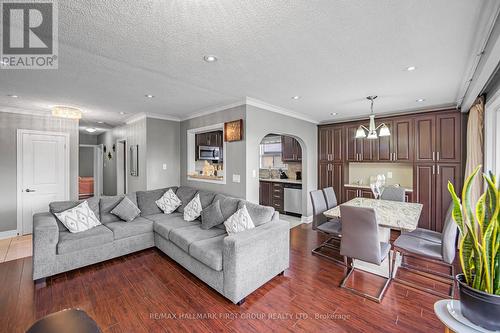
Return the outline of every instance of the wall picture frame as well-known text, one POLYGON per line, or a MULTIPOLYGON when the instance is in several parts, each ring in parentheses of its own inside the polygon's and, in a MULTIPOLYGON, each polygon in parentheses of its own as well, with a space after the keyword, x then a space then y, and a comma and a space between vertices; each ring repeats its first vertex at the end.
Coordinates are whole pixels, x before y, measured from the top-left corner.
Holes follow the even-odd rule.
POLYGON ((224 141, 227 142, 239 141, 243 139, 243 119, 227 122, 224 123, 224 141))

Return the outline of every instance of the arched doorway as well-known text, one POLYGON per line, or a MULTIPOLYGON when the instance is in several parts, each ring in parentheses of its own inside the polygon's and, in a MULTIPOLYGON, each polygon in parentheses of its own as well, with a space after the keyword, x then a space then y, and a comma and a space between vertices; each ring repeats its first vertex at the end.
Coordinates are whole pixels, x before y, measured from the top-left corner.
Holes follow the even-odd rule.
POLYGON ((306 186, 303 187, 304 168, 303 149, 304 144, 301 139, 291 135, 275 133, 269 133, 262 138, 259 145, 259 204, 273 207, 281 213, 282 219, 287 220, 294 226, 302 223, 302 216, 306 215, 307 203, 307 195, 306 186))

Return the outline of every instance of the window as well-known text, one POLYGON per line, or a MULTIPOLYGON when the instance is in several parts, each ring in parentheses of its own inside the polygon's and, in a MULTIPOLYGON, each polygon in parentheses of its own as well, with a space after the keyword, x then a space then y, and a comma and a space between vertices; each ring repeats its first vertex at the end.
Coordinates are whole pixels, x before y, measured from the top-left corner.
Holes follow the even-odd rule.
POLYGON ((260 145, 260 169, 288 169, 287 164, 284 164, 281 158, 281 136, 266 136, 262 141, 260 145))

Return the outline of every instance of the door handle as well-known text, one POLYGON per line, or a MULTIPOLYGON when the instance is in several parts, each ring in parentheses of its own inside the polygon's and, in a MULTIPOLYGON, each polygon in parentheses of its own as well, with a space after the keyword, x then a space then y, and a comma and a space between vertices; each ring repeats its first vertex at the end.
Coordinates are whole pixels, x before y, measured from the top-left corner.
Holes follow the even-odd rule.
POLYGON ((26 189, 25 192, 36 192, 36 190, 30 189, 26 189))

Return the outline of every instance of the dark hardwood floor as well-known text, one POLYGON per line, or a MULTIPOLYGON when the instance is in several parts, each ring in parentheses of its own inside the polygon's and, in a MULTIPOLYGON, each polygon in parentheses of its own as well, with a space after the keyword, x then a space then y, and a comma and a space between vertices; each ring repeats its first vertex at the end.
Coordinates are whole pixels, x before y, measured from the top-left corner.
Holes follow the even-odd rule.
MULTIPOLYGON (((311 250, 323 240, 323 236, 311 230, 310 225, 301 225, 291 230, 291 244, 290 267, 283 276, 278 276, 247 297, 246 302, 241 306, 234 305, 158 250, 150 249, 95 265, 58 275, 48 279, 45 284, 34 284, 32 280, 32 259, 26 258, 0 264, 0 332, 23 332, 37 319, 53 312, 72 307, 84 309, 98 324, 104 332, 202 332, 209 331, 252 332, 273 331, 346 332, 439 332, 445 329, 434 314, 433 305, 439 298, 392 282, 381 305, 338 288, 344 274, 344 269, 338 265, 311 254, 311 250)), ((351 284, 366 290, 376 290, 383 280, 366 273, 355 273, 351 284)))

